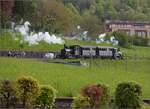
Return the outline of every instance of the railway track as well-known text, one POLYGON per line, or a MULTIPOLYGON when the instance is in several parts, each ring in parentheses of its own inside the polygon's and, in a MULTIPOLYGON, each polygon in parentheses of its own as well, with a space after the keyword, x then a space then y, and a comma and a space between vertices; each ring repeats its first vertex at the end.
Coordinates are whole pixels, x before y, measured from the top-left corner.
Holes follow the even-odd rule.
POLYGON ((42 52, 38 51, 0 51, 0 56, 3 57, 9 57, 24 58, 37 58, 41 59, 46 58, 54 58, 58 53, 57 52, 47 51, 40 51, 42 52))

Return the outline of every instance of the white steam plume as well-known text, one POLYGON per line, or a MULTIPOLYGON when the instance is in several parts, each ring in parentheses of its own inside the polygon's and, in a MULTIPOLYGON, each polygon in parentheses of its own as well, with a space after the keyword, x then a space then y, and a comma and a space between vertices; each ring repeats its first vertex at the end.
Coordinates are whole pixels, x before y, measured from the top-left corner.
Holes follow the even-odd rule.
POLYGON ((23 34, 24 41, 29 43, 29 45, 35 45, 39 44, 40 41, 43 41, 49 44, 64 44, 64 40, 62 38, 58 37, 57 36, 53 34, 54 35, 50 35, 49 32, 44 32, 32 33, 34 32, 29 33, 29 26, 31 25, 30 22, 27 21, 23 24, 25 25, 17 25, 15 28, 15 30, 20 32, 21 34, 22 36, 23 34))

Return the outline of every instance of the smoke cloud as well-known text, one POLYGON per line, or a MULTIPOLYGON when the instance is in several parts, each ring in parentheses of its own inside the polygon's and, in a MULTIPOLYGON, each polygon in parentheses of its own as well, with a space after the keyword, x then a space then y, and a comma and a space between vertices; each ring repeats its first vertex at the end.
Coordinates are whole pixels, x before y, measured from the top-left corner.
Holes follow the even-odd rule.
POLYGON ((25 25, 17 25, 15 28, 15 30, 20 32, 23 37, 23 39, 24 41, 29 43, 29 45, 35 45, 39 44, 40 41, 43 41, 49 44, 63 44, 65 43, 63 39, 53 34, 54 35, 50 35, 49 32, 37 32, 39 33, 30 32, 30 30, 29 26, 31 26, 30 22, 27 21, 23 24, 25 25))
POLYGON ((103 33, 102 35, 101 33, 96 41, 96 43, 99 43, 97 44, 105 42, 107 43, 110 43, 114 45, 118 45, 119 41, 113 36, 111 36, 109 40, 106 40, 106 33, 103 33))

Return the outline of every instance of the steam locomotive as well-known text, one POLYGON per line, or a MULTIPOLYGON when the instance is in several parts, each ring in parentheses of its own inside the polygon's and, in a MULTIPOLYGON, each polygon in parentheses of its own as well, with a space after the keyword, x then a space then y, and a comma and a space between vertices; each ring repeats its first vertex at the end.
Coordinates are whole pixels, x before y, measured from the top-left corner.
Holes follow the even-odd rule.
POLYGON ((59 58, 60 57, 65 59, 72 58, 102 58, 117 59, 123 59, 123 56, 119 48, 110 47, 102 46, 84 46, 74 45, 68 46, 64 45, 64 48, 61 50, 59 58))

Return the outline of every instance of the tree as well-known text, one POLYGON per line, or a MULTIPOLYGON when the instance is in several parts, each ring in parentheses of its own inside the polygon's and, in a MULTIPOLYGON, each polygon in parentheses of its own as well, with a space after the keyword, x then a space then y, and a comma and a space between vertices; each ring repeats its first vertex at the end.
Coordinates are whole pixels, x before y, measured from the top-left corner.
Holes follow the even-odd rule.
POLYGON ((80 13, 79 12, 75 6, 71 3, 69 3, 65 6, 70 10, 72 16, 73 24, 73 25, 78 26, 76 25, 80 25, 81 17, 80 13))
POLYGON ((88 31, 88 37, 89 35, 92 39, 93 38, 97 37, 100 32, 100 28, 99 21, 97 16, 91 15, 89 13, 85 13, 82 18, 81 25, 81 27, 84 31, 88 31))
POLYGON ((54 33, 67 35, 72 29, 72 18, 71 11, 66 8, 63 3, 55 0, 51 0, 49 1, 42 1, 43 5, 43 7, 39 7, 37 11, 37 15, 36 17, 38 24, 39 22, 42 29, 43 27, 45 31, 49 31, 50 33, 54 33))
POLYGON ((1 80, 0 89, 0 97, 1 95, 4 99, 6 103, 6 107, 9 108, 10 104, 10 102, 11 98, 15 96, 16 93, 14 85, 11 81, 7 80, 3 80, 2 82, 1 80))
POLYGON ((104 1, 103 0, 99 0, 97 3, 96 8, 96 15, 100 18, 102 19, 104 14, 104 1))
POLYGON ((23 103, 24 107, 26 107, 26 105, 30 103, 30 104, 33 103, 33 102, 38 94, 39 88, 37 81, 35 80, 31 77, 28 77, 24 76, 17 79, 17 87, 18 95, 20 99, 23 103))
POLYGON ((6 23, 10 20, 11 16, 13 15, 12 10, 14 6, 14 0, 1 0, 0 3, 0 19, 1 17, 0 21, 1 25, 0 26, 2 26, 2 28, 5 28, 6 23))
POLYGON ((116 31, 117 32, 113 32, 113 35, 116 39, 117 40, 119 41, 119 46, 127 48, 130 48, 131 44, 131 38, 128 37, 130 36, 125 35, 125 33, 124 32, 116 31))
POLYGON ((14 17, 14 18, 18 18, 14 20, 18 20, 23 19, 26 21, 28 20, 29 21, 33 21, 32 18, 34 14, 36 11, 36 7, 38 3, 36 0, 15 0, 15 5, 13 9, 14 17))

